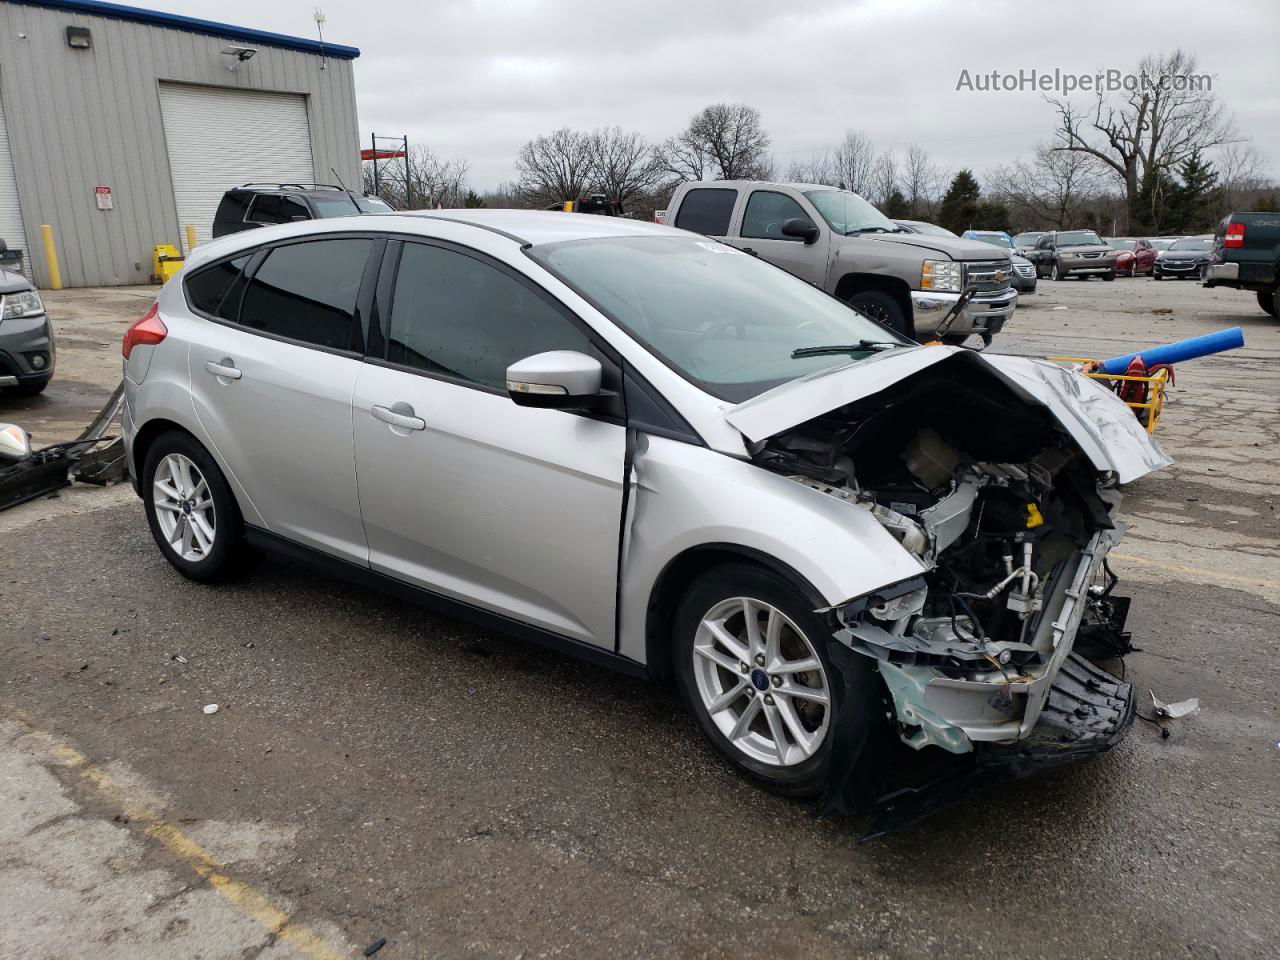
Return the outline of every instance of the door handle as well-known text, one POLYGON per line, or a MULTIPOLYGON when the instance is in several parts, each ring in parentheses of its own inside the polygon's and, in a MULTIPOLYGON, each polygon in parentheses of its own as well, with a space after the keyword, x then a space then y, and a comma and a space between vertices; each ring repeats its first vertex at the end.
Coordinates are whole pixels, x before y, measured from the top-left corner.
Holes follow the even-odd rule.
POLYGON ((373 417, 391 426, 407 430, 418 431, 426 430, 426 421, 414 415, 413 407, 408 404, 401 402, 395 404, 391 407, 375 404, 371 406, 371 413, 373 417))
POLYGON ((207 372, 217 377, 232 380, 239 380, 242 376, 242 371, 234 365, 234 361, 227 356, 218 361, 206 361, 204 367, 207 372))

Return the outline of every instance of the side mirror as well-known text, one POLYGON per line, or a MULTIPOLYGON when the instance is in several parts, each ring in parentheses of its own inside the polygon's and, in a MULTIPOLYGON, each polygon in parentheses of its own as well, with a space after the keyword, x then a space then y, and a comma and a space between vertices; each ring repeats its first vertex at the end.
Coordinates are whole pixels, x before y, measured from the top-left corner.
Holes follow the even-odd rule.
POLYGON ((0 462, 7 461, 23 461, 30 458, 31 450, 29 435, 24 429, 14 424, 6 423, 0 423, 0 462))
POLYGON ((803 240, 805 244, 811 244, 819 238, 819 228, 807 218, 794 217, 786 220, 782 223, 781 231, 784 236, 803 240))
POLYGON ((522 359, 508 366, 506 376, 508 393, 516 404, 522 406, 561 409, 577 409, 590 406, 601 394, 603 372, 600 361, 578 351, 560 350, 541 353, 522 359))

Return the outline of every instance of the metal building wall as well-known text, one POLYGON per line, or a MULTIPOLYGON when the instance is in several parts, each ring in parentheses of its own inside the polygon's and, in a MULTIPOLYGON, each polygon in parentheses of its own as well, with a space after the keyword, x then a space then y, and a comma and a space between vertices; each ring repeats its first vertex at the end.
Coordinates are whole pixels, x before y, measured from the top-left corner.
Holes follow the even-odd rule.
POLYGON ((359 148, 352 60, 328 58, 325 68, 316 54, 255 44, 257 55, 229 71, 233 59, 219 52, 229 43, 244 43, 164 27, 0 1, 0 86, 22 211, 28 264, 38 285, 47 285, 48 274, 40 242, 40 224, 53 225, 65 286, 147 283, 151 270, 151 246, 162 241, 182 247, 159 101, 159 81, 306 94, 317 181, 332 181, 332 166, 349 186, 359 183, 359 148), (91 50, 72 49, 66 43, 66 26, 87 26, 93 35, 91 50), (93 188, 100 184, 112 186, 114 210, 97 210, 93 188))

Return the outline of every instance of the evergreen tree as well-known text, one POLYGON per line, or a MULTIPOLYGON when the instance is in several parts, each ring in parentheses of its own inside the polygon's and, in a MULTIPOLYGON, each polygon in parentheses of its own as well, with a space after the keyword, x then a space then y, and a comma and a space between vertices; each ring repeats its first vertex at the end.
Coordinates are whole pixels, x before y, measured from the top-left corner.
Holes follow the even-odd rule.
POLYGON ((1212 227, 1221 192, 1218 183, 1219 177, 1211 162, 1205 161, 1197 151, 1180 165, 1178 171, 1178 181, 1167 196, 1162 225, 1174 232, 1195 233, 1212 227))
POLYGON ((980 193, 980 186, 969 169, 961 169, 954 177, 941 203, 939 221, 941 225, 957 233, 970 229, 977 215, 980 193))
POLYGON ((1010 220, 1008 208, 1003 204, 996 202, 981 202, 975 210, 973 229, 992 230, 1007 230, 1010 220))
POLYGON ((467 189, 463 202, 464 208, 481 208, 486 206, 485 202, 483 198, 477 194, 471 189, 467 189))
POLYGON ((911 215, 910 205, 900 190, 894 189, 885 202, 882 212, 891 219, 904 219, 911 215))

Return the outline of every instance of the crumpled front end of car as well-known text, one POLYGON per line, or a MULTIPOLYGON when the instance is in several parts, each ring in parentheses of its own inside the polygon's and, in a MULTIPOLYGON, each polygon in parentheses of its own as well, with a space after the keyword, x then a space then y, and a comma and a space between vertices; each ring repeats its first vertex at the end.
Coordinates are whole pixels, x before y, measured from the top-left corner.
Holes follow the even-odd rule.
MULTIPOLYGON (((912 748, 936 747, 951 754, 1002 754, 1012 763, 1054 763, 1105 750, 1121 738, 1133 721, 1131 687, 1093 664, 1127 652, 1127 599, 1116 596, 1106 556, 1124 531, 1116 516, 1120 500, 1116 470, 1103 470, 1065 426, 1061 391, 1037 401, 1014 380, 960 358, 913 374, 888 388, 813 417, 754 446, 753 461, 817 492, 871 513, 925 571, 834 607, 837 643, 874 661, 885 685, 898 738, 912 748)), ((1156 466, 1165 455, 1156 446, 1141 452, 1156 466)), ((1115 432, 1110 407, 1097 425, 1115 432)), ((1072 403, 1074 413, 1086 418, 1089 403, 1072 403)))

